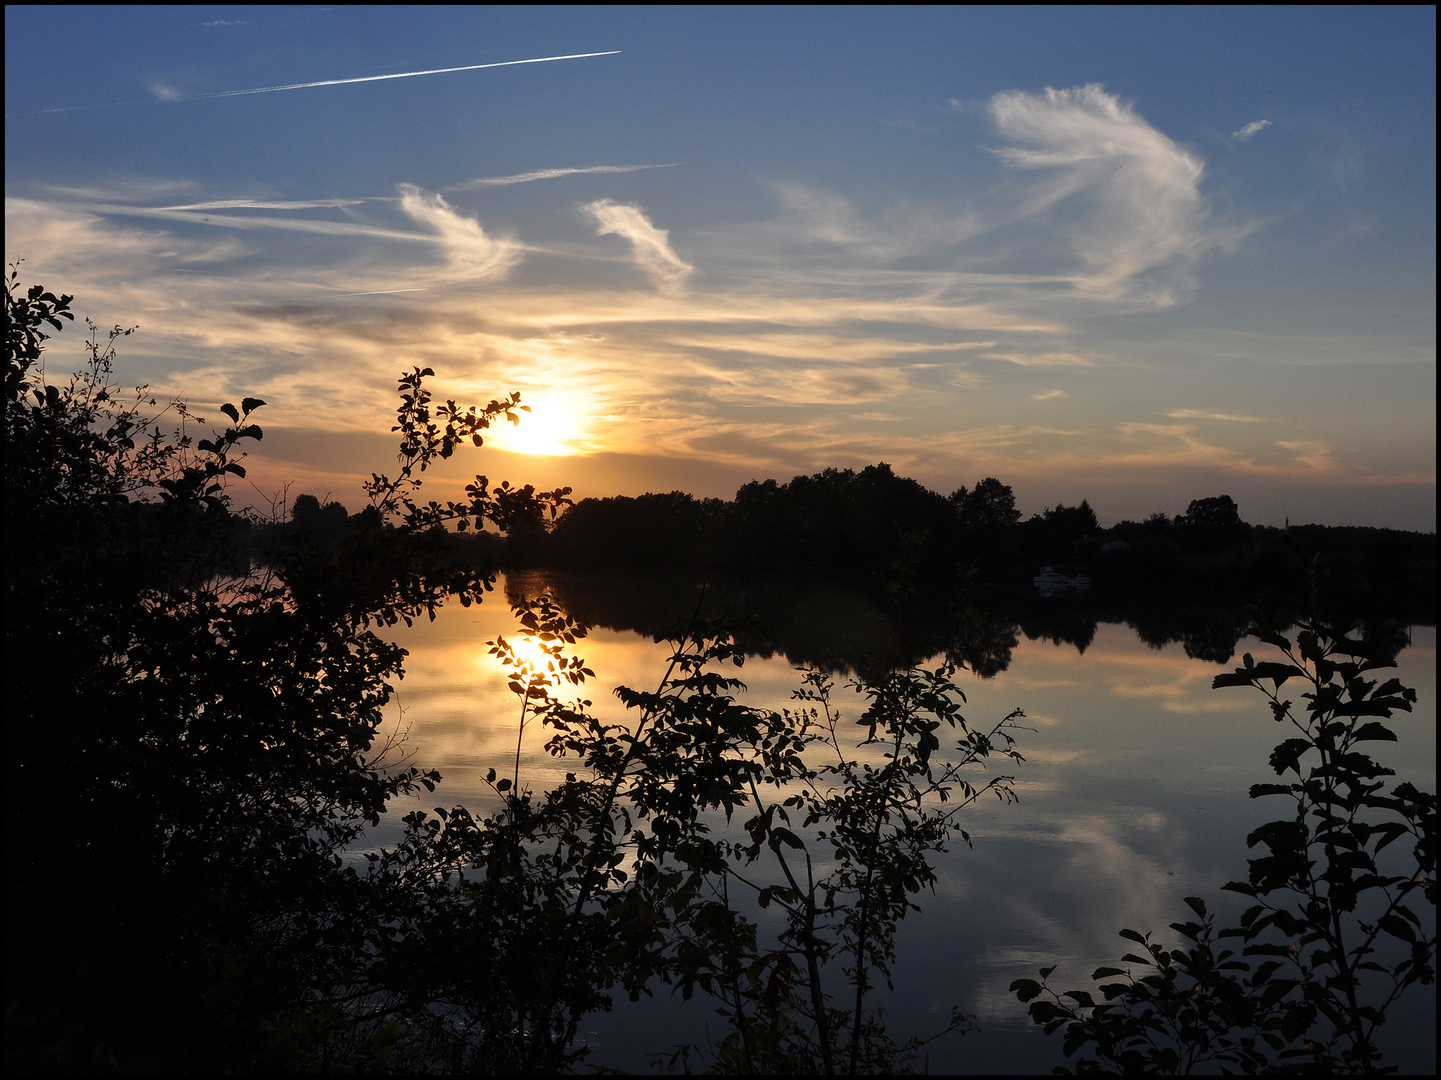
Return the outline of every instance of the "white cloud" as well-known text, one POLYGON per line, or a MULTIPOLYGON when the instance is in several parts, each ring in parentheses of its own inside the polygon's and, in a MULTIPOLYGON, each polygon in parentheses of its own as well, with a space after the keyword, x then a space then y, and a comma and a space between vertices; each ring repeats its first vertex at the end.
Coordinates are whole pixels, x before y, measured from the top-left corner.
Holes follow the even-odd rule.
POLYGON ((1209 420, 1247 423, 1256 422, 1263 422, 1266 418, 1250 416, 1229 414, 1193 409, 1177 409, 1166 414, 1169 418, 1180 419, 1204 419, 1209 420))
POLYGON ((1276 445, 1292 455, 1297 465, 1306 470, 1322 474, 1334 473, 1338 465, 1333 456, 1331 448, 1327 443, 1318 440, 1294 439, 1292 440, 1277 440, 1276 445))
POLYGON ((1093 367, 1097 366, 1096 362, 1072 352, 1060 351, 1052 351, 1036 353, 1025 353, 1018 351, 978 353, 980 359, 1004 361, 1021 367, 1042 366, 1064 366, 1093 367))
POLYGON ((581 208, 596 218, 598 235, 617 234, 631 243, 636 261, 653 279, 659 288, 668 291, 679 289, 694 268, 679 258, 670 245, 668 231, 655 227, 640 208, 604 199, 586 204, 581 208))
POLYGON ((98 291, 99 282, 121 282, 134 294, 158 287, 152 275, 160 268, 172 269, 179 265, 222 265, 247 255, 249 250, 236 238, 183 238, 148 224, 143 228, 111 221, 94 206, 77 206, 11 196, 5 199, 5 227, 7 251, 36 262, 28 269, 58 276, 59 288, 79 294, 87 287, 98 291))
MULTIPOLYGON (((825 244, 846 248, 853 258, 874 262, 887 262, 959 244, 985 231, 993 223, 980 214, 944 215, 925 207, 903 204, 883 212, 876 221, 864 218, 851 201, 832 192, 796 183, 780 183, 773 187, 786 216, 779 221, 765 222, 761 228, 764 237, 740 236, 743 247, 754 253, 758 242, 774 244, 777 239, 803 245, 825 244)), ((793 261, 793 255, 787 252, 786 261, 793 261)))
POLYGON ((844 246, 851 246, 870 240, 874 227, 861 221, 853 204, 839 195, 797 184, 777 184, 777 193, 784 208, 799 218, 808 236, 826 242, 844 246))
POLYGON ((363 199, 331 199, 296 201, 271 201, 255 199, 226 199, 198 203, 161 207, 156 209, 175 211, 191 211, 241 209, 261 209, 286 210, 320 208, 335 208, 358 205, 369 200, 363 199))
POLYGON ((506 176, 477 178, 447 187, 447 191, 471 190, 497 186, 503 186, 583 174, 622 174, 645 170, 676 167, 679 163, 613 166, 596 166, 580 168, 552 168, 506 176))
POLYGON ((150 218, 240 230, 268 229, 331 236, 343 236, 410 241, 428 241, 435 238, 424 234, 402 231, 364 223, 298 218, 282 218, 227 214, 198 210, 186 210, 100 203, 91 203, 85 208, 96 213, 112 216, 150 218))
POLYGON ((1195 285, 1188 268, 1214 242, 1204 227, 1209 208, 1199 189, 1203 163, 1145 121, 1116 96, 1093 84, 1074 89, 1000 93, 990 100, 991 117, 1010 144, 995 151, 1002 160, 1016 169, 1050 169, 1054 177, 1033 190, 1023 211, 1029 215, 1065 211, 1063 227, 1081 266, 1073 281, 1084 291, 1105 299, 1131 299, 1152 307, 1170 307, 1195 285))
POLYGON ((973 351, 980 348, 993 348, 997 342, 923 342, 890 337, 874 332, 845 336, 832 333, 799 332, 770 333, 750 327, 727 330, 713 324, 702 327, 703 333, 680 331, 669 338, 672 344, 683 348, 740 354, 774 360, 812 360, 841 364, 877 364, 886 360, 898 362, 911 355, 973 351))
POLYGON ((1249 123, 1231 135, 1231 139, 1237 141, 1247 141, 1272 124, 1270 120, 1260 120, 1249 123))
POLYGON ((502 279, 521 259, 523 250, 520 244, 510 239, 489 236, 477 220, 465 217, 453 210, 440 194, 428 195, 415 185, 402 183, 396 186, 401 195, 400 209, 417 223, 430 229, 446 255, 451 271, 469 280, 502 279))
MULTIPOLYGON (((1132 305, 1135 281, 1187 267, 1188 253, 1173 255, 1102 294, 1083 273, 1021 273, 1020 260, 1041 249, 1073 266, 1084 234, 1112 213, 1125 228, 1146 235, 1124 200, 1158 189, 1173 223, 1178 198, 1162 185, 1115 189, 1089 158, 1011 176, 983 232, 957 244, 959 230, 933 233, 937 262, 879 265, 869 262, 924 250, 924 228, 888 238, 889 227, 940 217, 916 203, 874 213, 808 188, 783 189, 784 210, 769 220, 684 233, 688 258, 708 271, 697 276, 644 209, 607 199, 584 204, 585 220, 630 245, 577 237, 504 284, 496 282, 529 250, 432 193, 404 184, 393 199, 296 198, 262 188, 249 200, 187 182, 117 182, 110 190, 47 189, 47 200, 7 199, 7 242, 45 282, 78 294, 101 322, 142 321, 145 333, 128 346, 147 380, 177 392, 252 393, 296 409, 291 427, 388 430, 397 355, 436 368, 447 394, 472 399, 515 388, 537 402, 562 384, 574 395, 576 419, 591 449, 736 463, 773 476, 884 459, 942 486, 963 475, 998 475, 1054 484, 1057 476, 1143 476, 1168 468, 1261 478, 1413 483, 1415 471, 1361 470, 1347 450, 1308 443, 1309 424, 1273 431, 1254 417, 1169 407, 1187 394, 1156 393, 1125 407, 1157 424, 1113 428, 1096 414, 1096 387, 1124 386, 1098 370, 1141 363, 1099 348, 1083 320, 1098 309, 1132 305), (1006 402, 1029 396, 1046 410, 1024 410, 1047 427, 998 424, 1006 402), (1077 205, 1061 206, 1050 184, 1073 179, 1077 205), (637 288, 631 259, 661 288, 637 288), (1036 386, 1042 374, 1067 380, 1067 391, 1036 386), (847 245, 841 259, 823 238, 847 245)), ((1092 127, 1116 126, 1140 147, 1105 159, 1128 165, 1181 152, 1103 94, 1092 127)), ((1212 332, 1191 353, 1230 357, 1275 352, 1266 341, 1219 346, 1212 332)), ((1038 110, 1087 111, 1064 95, 1030 102, 1038 110)), ((1030 136, 1013 140, 1020 153, 1045 149, 1030 136)), ((1067 113, 1052 125, 1081 124, 1067 113)))
POLYGON ((274 230, 322 236, 428 244, 439 247, 445 258, 444 273, 453 279, 472 281, 503 279, 522 258, 525 246, 512 238, 489 236, 478 221, 456 212, 439 193, 431 196, 412 184, 399 184, 399 198, 292 200, 223 199, 168 206, 143 206, 84 200, 83 211, 108 217, 134 217, 237 230, 274 230), (273 217, 230 212, 258 209, 291 210, 344 208, 366 202, 396 203, 403 214, 425 231, 409 231, 361 220, 340 221, 305 217, 273 217))

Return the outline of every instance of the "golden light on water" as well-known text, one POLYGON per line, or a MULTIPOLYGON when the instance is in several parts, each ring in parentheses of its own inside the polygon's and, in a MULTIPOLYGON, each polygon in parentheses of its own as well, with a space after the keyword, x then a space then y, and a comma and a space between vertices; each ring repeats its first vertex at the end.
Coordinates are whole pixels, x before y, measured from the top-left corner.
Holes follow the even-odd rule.
POLYGON ((515 678, 521 682, 537 685, 554 681, 552 660, 536 639, 524 632, 504 635, 486 642, 487 648, 473 657, 473 663, 477 668, 496 673, 504 673, 505 678, 515 678), (502 657, 507 650, 513 659, 513 663, 507 663, 502 657))
POLYGON ((530 674, 544 677, 549 671, 548 657, 535 639, 527 635, 517 635, 506 639, 516 657, 524 663, 530 674))

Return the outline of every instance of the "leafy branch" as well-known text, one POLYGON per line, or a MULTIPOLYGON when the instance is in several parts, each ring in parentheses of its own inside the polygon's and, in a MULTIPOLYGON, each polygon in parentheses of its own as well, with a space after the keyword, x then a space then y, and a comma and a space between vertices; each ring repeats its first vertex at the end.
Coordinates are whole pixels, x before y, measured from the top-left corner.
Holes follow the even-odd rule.
POLYGON ((1270 765, 1282 782, 1255 784, 1250 797, 1289 799, 1290 812, 1251 831, 1246 844, 1264 853, 1248 861, 1248 878, 1223 887, 1253 900, 1235 926, 1217 931, 1200 898, 1186 900, 1202 921, 1171 924, 1191 945, 1167 951, 1132 929, 1120 933, 1147 950, 1122 957, 1147 973, 1108 967, 1096 969, 1093 980, 1124 976, 1124 981, 1101 984, 1102 1003, 1085 991, 1054 992, 1045 981, 1055 968, 1042 968, 1040 980, 1016 980, 1010 987, 1048 1034, 1064 1027, 1067 1057, 1090 1046, 1096 1057, 1078 1057, 1077 1068, 1184 1072, 1206 1061, 1251 1072, 1280 1068, 1362 1073, 1386 1072, 1375 1033, 1396 1001, 1412 985, 1433 983, 1436 940, 1418 912, 1416 901, 1436 905, 1436 797, 1404 782, 1385 792, 1387 770, 1369 755, 1362 744, 1398 738, 1386 722, 1396 711, 1411 712, 1417 693, 1397 680, 1368 678, 1370 672, 1395 666, 1395 627, 1385 625, 1370 632, 1356 621, 1329 623, 1311 617, 1299 623, 1294 639, 1261 624, 1250 631, 1285 659, 1257 662, 1248 652, 1235 672, 1216 676, 1213 688, 1254 687, 1267 697, 1273 720, 1294 732, 1271 752, 1270 765), (1280 692, 1292 680, 1303 687, 1304 712, 1280 692), (1221 939, 1238 939, 1240 952, 1218 948, 1221 939))

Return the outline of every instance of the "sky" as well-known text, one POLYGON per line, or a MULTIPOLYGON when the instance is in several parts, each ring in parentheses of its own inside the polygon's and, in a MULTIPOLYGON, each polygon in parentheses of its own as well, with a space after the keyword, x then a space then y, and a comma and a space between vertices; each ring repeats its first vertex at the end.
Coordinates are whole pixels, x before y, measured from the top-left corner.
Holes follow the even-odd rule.
MULTIPOLYGON (((1436 529, 1435 8, 948 8, 6 7, 5 256, 101 326, 139 326, 121 345, 116 377, 185 399, 202 417, 245 395, 267 400, 239 499, 257 505, 307 491, 360 509, 362 479, 395 469, 396 378, 429 365, 436 395, 469 405, 517 391, 533 413, 436 474, 432 494, 453 497, 474 473, 596 496, 675 490, 728 498, 746 481, 885 462, 943 494, 991 475, 1012 486, 1025 514, 1087 498, 1105 525, 1229 493, 1247 520, 1436 529)), ((52 374, 79 366, 81 334, 67 330, 47 356, 52 374)))

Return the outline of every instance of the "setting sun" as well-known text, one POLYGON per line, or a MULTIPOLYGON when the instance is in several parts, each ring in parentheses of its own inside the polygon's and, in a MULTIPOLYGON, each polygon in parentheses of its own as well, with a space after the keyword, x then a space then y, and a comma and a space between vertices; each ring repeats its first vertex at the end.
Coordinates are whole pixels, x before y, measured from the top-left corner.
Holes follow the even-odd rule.
POLYGON ((516 425, 505 424, 493 429, 487 440, 497 448, 514 453, 539 456, 569 456, 581 452, 582 448, 578 444, 584 437, 583 429, 576 410, 563 400, 550 396, 542 398, 522 398, 532 411, 520 413, 520 422, 516 425))

